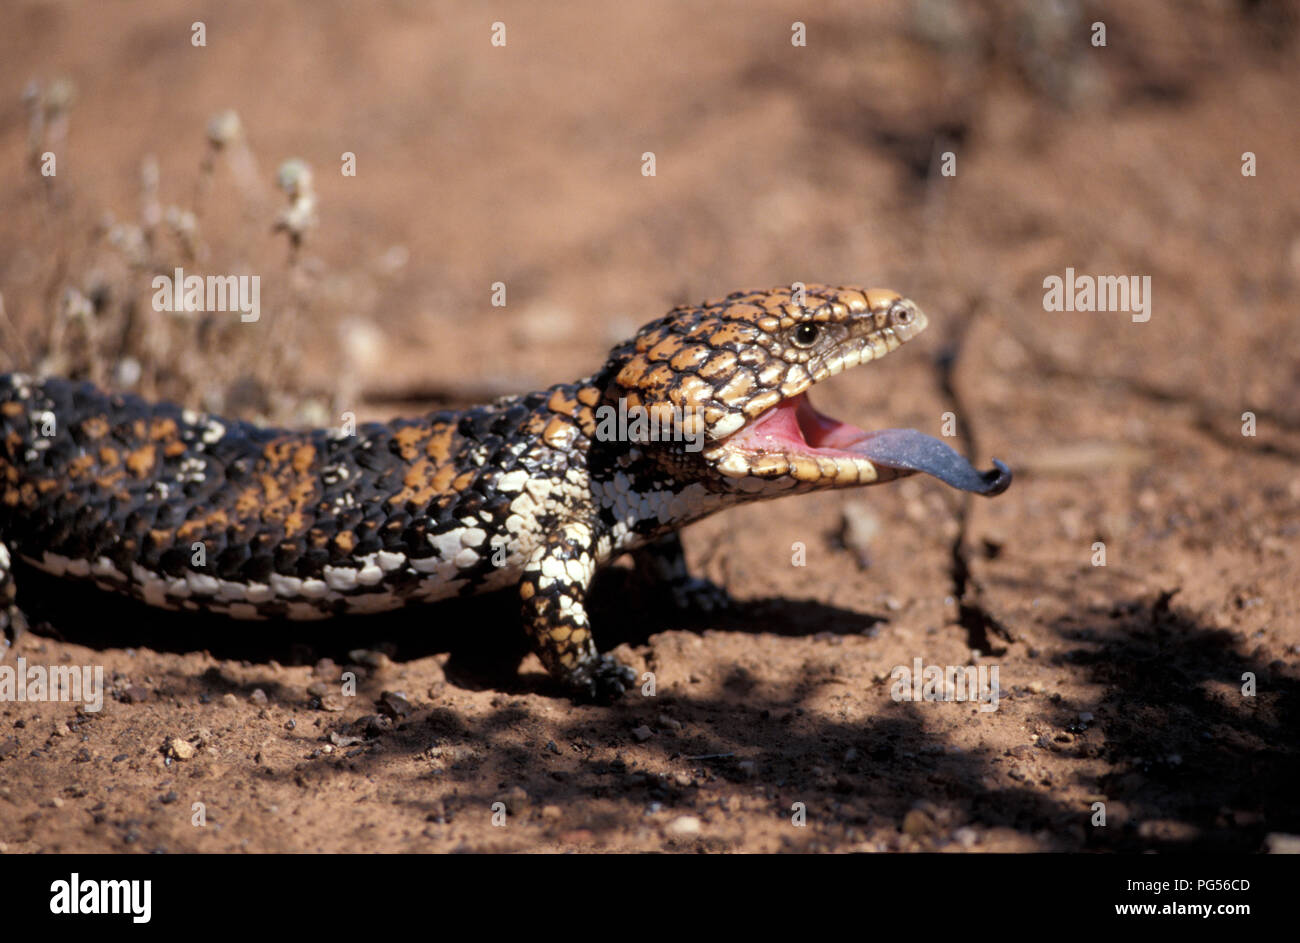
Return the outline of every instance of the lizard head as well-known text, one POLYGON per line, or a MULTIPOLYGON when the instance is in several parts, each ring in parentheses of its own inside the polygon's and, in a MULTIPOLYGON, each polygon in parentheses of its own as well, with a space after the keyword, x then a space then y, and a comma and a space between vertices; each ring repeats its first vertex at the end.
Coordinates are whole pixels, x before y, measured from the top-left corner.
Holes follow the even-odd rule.
POLYGON ((678 428, 678 441, 646 442, 647 450, 671 467, 704 462, 717 489, 763 496, 798 488, 843 487, 876 484, 922 471, 960 489, 987 495, 999 494, 1012 478, 1005 464, 983 473, 941 441, 906 428, 869 432, 819 413, 808 400, 809 388, 855 366, 879 359, 916 337, 928 325, 926 316, 915 303, 888 290, 798 286, 734 294, 696 306, 681 306, 642 328, 635 337, 612 354, 617 372, 610 390, 626 400, 627 410, 642 409, 661 429, 678 428))

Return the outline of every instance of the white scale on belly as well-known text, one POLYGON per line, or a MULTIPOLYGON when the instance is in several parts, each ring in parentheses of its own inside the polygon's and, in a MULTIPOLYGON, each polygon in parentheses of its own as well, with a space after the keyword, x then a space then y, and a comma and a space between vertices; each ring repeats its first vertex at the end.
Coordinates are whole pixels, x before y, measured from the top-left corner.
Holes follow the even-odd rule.
MULTIPOLYGON (((285 617, 302 620, 328 618, 334 613, 322 610, 343 599, 347 612, 360 614, 393 610, 413 601, 431 602, 456 595, 467 580, 460 575, 465 564, 474 565, 480 560, 476 552, 472 560, 463 554, 466 539, 487 546, 487 533, 481 528, 458 528, 430 540, 441 552, 456 551, 450 559, 438 556, 414 560, 401 553, 381 551, 352 559, 353 566, 326 565, 320 579, 273 574, 266 583, 226 581, 198 570, 181 576, 160 574, 133 563, 131 575, 123 574, 107 556, 92 561, 45 552, 40 559, 24 556, 25 562, 53 576, 92 579, 101 590, 133 593, 149 605, 166 609, 203 609, 223 613, 237 619, 260 619, 268 615, 259 607, 273 603, 286 606, 285 617), (385 574, 400 570, 421 576, 420 582, 401 596, 382 585, 385 574)), ((503 564, 482 581, 481 588, 486 592, 518 582, 524 558, 516 551, 506 550, 503 564)))

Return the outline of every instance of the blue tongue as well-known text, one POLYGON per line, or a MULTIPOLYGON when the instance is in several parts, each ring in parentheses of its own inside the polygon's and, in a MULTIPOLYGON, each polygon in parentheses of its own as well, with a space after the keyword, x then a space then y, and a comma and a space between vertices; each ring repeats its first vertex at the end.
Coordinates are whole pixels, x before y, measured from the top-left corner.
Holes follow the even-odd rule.
POLYGON ((957 489, 987 496, 994 496, 1006 490, 1012 479, 1012 474, 1006 465, 996 459, 992 460, 995 468, 985 472, 978 471, 962 456, 940 440, 911 429, 888 429, 872 433, 852 445, 851 450, 873 462, 887 467, 917 471, 930 475, 957 489))

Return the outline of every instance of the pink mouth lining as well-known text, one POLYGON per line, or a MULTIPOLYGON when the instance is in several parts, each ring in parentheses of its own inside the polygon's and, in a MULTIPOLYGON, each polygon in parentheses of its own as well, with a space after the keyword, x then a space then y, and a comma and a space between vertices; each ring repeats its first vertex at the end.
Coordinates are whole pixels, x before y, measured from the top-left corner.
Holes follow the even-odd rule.
POLYGON ((777 404, 752 424, 733 435, 729 443, 750 452, 772 452, 838 459, 864 458, 875 464, 900 470, 926 473, 956 488, 989 496, 1002 493, 1011 483, 1011 471, 1002 463, 994 458, 995 469, 980 473, 963 457, 941 441, 911 429, 890 429, 870 432, 821 414, 811 404, 804 392, 777 404))

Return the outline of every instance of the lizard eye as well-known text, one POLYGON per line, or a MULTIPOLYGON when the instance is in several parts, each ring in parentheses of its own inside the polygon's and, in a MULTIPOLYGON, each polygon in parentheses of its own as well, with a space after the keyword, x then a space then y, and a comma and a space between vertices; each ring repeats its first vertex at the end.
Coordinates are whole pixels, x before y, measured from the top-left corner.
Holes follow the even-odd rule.
POLYGON ((793 340, 797 347, 809 347, 814 343, 820 332, 819 325, 812 323, 803 323, 796 328, 793 335, 793 340))

